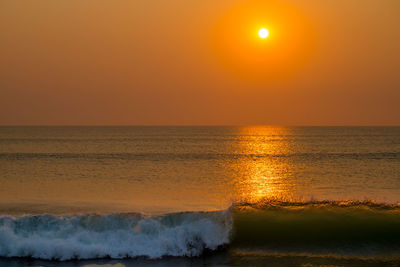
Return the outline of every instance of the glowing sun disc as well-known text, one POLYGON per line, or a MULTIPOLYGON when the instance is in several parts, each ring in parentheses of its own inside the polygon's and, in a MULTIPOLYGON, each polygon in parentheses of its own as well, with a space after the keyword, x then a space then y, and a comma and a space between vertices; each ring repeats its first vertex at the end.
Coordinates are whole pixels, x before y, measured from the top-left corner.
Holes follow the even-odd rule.
POLYGON ((267 38, 269 35, 269 31, 267 29, 263 28, 261 28, 258 33, 259 37, 263 39, 267 38))

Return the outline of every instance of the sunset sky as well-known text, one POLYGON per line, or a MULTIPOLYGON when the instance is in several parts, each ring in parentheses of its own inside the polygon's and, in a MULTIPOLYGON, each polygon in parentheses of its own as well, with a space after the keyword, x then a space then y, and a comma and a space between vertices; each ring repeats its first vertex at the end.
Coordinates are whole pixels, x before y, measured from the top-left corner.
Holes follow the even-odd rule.
POLYGON ((258 124, 299 125, 400 125, 400 0, 339 0, 267 1, 209 0, 195 1, 179 0, 157 1, 87 0, 47 0, 29 1, 1 0, 0 5, 0 125, 235 125, 258 124), (267 28, 270 34, 264 40, 257 35, 260 28, 267 28))

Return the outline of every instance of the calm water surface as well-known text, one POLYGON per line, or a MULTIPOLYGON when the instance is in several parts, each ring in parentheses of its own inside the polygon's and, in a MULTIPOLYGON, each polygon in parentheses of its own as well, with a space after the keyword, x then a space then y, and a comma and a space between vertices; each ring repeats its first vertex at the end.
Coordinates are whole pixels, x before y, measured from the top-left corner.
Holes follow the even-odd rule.
POLYGON ((393 203, 400 201, 400 127, 289 127, 260 126, 256 127, 0 127, 0 213, 81 212, 117 212, 121 211, 154 213, 163 212, 225 209, 234 202, 256 202, 264 198, 296 201, 319 200, 372 200, 380 202, 393 203))

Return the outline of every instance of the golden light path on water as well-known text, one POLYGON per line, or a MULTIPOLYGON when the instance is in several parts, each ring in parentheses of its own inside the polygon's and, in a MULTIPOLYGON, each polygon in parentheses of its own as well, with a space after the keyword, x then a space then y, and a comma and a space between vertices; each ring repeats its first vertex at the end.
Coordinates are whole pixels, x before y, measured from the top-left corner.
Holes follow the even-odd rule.
POLYGON ((290 150, 290 145, 284 135, 289 134, 289 128, 281 127, 256 126, 256 127, 241 127, 238 134, 241 138, 235 153, 246 155, 238 162, 227 167, 236 171, 232 178, 235 180, 235 194, 234 198, 239 202, 256 203, 262 200, 285 199, 287 200, 292 199, 291 189, 295 186, 289 180, 291 173, 291 167, 287 159, 281 155, 286 155, 290 150))
POLYGON ((1 179, 0 210, 28 213, 32 211, 36 213, 49 212, 53 213, 86 212, 129 212, 133 211, 154 213, 175 211, 224 209, 237 202, 249 202, 254 203, 264 199, 290 199, 292 190, 295 186, 295 180, 291 179, 293 166, 285 155, 289 153, 291 145, 288 141, 289 128, 271 126, 235 127, 219 130, 217 128, 203 135, 196 131, 194 136, 182 135, 187 140, 176 142, 175 137, 166 137, 161 143, 156 135, 150 147, 145 143, 105 143, 99 148, 96 141, 86 143, 71 141, 70 146, 65 146, 65 142, 40 141, 37 148, 13 144, 7 149, 22 152, 19 160, 11 159, 5 161, 5 175, 1 179), (25 152, 38 154, 34 160, 24 158, 25 152), (25 168, 19 167, 22 161, 25 168))

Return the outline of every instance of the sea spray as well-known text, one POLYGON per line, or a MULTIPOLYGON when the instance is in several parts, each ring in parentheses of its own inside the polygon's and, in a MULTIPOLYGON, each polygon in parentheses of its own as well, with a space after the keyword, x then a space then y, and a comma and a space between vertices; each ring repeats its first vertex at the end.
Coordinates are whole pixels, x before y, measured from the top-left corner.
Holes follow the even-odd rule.
POLYGON ((144 256, 150 258, 159 258, 165 256, 200 256, 205 249, 214 250, 229 242, 232 225, 231 209, 223 211, 207 212, 196 212, 176 213, 159 216, 147 216, 140 214, 79 215, 54 216, 50 215, 29 215, 18 217, 4 216, 0 218, 0 256, 7 257, 30 257, 44 259, 66 260, 73 259, 89 259, 109 257, 114 258, 120 258, 144 256))

